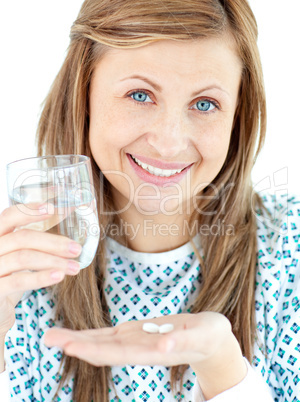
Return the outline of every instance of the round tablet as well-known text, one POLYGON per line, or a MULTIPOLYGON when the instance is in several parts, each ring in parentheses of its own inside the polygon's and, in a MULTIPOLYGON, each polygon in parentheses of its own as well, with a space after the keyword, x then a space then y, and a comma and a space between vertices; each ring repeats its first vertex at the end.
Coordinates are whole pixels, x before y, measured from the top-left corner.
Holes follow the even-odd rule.
POLYGON ((157 324, 151 323, 144 323, 143 326, 143 331, 147 332, 148 333, 158 333, 159 331, 159 326, 157 324))
POLYGON ((159 329, 159 333, 163 334, 171 332, 174 328, 174 325, 172 324, 164 324, 160 326, 159 329))

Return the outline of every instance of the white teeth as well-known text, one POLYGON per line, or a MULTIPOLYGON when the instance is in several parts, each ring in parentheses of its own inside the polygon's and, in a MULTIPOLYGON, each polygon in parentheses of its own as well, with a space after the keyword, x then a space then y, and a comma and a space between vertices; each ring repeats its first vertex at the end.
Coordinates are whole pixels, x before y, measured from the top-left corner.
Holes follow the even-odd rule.
POLYGON ((131 155, 132 158, 137 164, 150 173, 156 176, 167 177, 174 175, 177 173, 180 173, 183 169, 176 170, 172 170, 162 169, 148 165, 142 162, 136 158, 131 155))

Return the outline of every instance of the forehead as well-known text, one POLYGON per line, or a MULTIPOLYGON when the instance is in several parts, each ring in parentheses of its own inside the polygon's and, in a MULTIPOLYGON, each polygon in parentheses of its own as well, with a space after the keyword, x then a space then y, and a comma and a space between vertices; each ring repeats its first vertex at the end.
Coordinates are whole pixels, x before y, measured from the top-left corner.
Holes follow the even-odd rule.
POLYGON ((96 70, 106 71, 107 73, 119 75, 141 69, 158 74, 171 73, 180 77, 192 76, 196 77, 200 74, 211 74, 219 72, 223 74, 227 72, 235 74, 242 71, 242 62, 238 54, 234 40, 228 33, 220 37, 184 41, 166 40, 160 40, 138 48, 121 49, 111 48, 106 52, 96 66, 96 70))

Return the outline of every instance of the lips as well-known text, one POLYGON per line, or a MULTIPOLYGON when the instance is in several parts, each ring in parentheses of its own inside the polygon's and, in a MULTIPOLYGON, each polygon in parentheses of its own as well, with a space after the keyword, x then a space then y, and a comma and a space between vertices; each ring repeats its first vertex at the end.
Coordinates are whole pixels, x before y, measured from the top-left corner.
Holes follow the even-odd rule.
POLYGON ((184 169, 161 169, 157 167, 144 163, 140 160, 131 155, 130 154, 131 157, 135 162, 136 163, 145 170, 152 174, 156 176, 165 177, 169 177, 176 174, 181 172, 184 169))
POLYGON ((164 185, 169 182, 179 182, 191 167, 193 164, 188 164, 179 162, 177 163, 168 163, 160 161, 145 157, 128 154, 126 154, 128 158, 130 164, 134 170, 137 175, 144 181, 150 183, 160 186, 164 185))
POLYGON ((170 170, 181 170, 191 165, 190 163, 180 162, 166 162, 139 155, 127 154, 143 163, 151 166, 156 168, 170 170))

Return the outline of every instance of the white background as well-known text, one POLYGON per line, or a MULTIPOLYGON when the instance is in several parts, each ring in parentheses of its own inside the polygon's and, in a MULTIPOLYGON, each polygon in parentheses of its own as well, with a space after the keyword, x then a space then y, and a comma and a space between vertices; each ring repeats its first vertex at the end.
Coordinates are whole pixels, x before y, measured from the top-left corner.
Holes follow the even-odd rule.
MULTIPOLYGON (((0 7, 1 22, 0 27, 1 62, 0 67, 1 108, 0 131, 1 140, 0 145, 0 211, 8 205, 6 190, 5 166, 8 162, 26 157, 35 156, 34 137, 41 105, 53 80, 61 65, 69 42, 69 29, 79 10, 82 0, 10 0, 1 2, 0 7)), ((300 44, 300 0, 249 0, 258 22, 259 30, 259 45, 264 71, 268 108, 268 125, 266 145, 253 171, 253 181, 265 188, 271 186, 270 191, 281 189, 285 179, 286 167, 288 174, 288 185, 283 185, 290 192, 299 192, 298 181, 298 166, 300 138, 299 120, 300 116, 300 59, 299 54, 300 44), (274 174, 279 170, 278 182, 273 182, 274 174), (270 183, 262 180, 267 177, 271 179, 270 183)))

